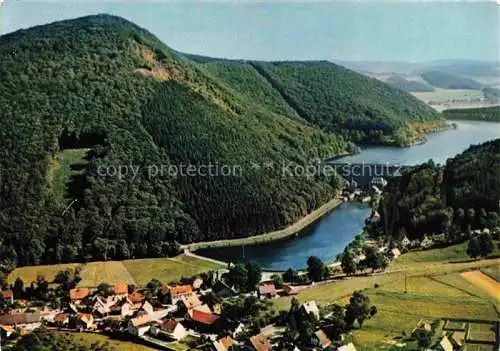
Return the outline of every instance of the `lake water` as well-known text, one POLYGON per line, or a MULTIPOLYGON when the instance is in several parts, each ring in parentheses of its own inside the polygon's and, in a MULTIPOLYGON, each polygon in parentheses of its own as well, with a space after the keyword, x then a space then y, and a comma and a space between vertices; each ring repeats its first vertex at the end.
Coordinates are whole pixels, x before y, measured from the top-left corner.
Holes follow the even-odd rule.
MULTIPOLYGON (((270 243, 251 246, 201 250, 196 253, 225 261, 242 262, 253 260, 266 269, 284 270, 290 267, 296 269, 305 267, 307 259, 314 255, 326 262, 331 262, 344 248, 363 228, 365 218, 369 215, 370 209, 365 205, 346 203, 324 216, 314 224, 302 231, 298 236, 270 243)), ((404 165, 412 165, 425 162, 432 158, 437 163, 444 163, 448 158, 452 157, 468 148, 472 144, 477 144, 500 137, 500 123, 474 122, 457 121, 458 128, 430 135, 426 143, 407 148, 383 147, 371 147, 365 149, 359 154, 342 158, 335 162, 362 163, 384 163, 404 165)))

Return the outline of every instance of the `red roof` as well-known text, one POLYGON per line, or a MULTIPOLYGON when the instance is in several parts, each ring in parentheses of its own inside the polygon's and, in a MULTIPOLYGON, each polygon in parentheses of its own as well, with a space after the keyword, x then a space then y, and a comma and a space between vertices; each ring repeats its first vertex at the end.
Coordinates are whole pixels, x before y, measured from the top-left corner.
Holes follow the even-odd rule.
POLYGON ((265 284, 260 286, 259 287, 259 293, 263 295, 276 295, 277 291, 276 293, 275 285, 273 284, 265 284))
POLYGON ((62 322, 60 323, 67 321, 69 319, 68 315, 64 314, 65 313, 61 313, 57 315, 56 315, 54 319, 56 323, 57 322, 62 322))
POLYGON ((122 282, 120 282, 113 287, 113 293, 116 295, 121 295, 128 294, 128 286, 126 283, 122 282))
POLYGON ((174 319, 167 319, 160 324, 159 328, 164 331, 169 333, 173 333, 178 324, 178 322, 174 319))
POLYGON ((70 290, 70 296, 71 300, 81 300, 89 295, 89 290, 86 288, 76 288, 70 290))
POLYGON ((134 293, 128 295, 128 298, 133 304, 142 302, 144 299, 144 295, 142 293, 138 292, 134 292, 134 293))
POLYGON ((1 291, 1 293, 4 299, 9 299, 13 298, 13 294, 12 290, 5 290, 1 291))
POLYGON ((192 320, 206 325, 211 325, 215 323, 220 317, 214 314, 198 310, 194 309, 196 310, 192 310, 191 317, 192 320))
POLYGON ((171 287, 170 288, 169 290, 172 297, 175 297, 186 294, 191 293, 193 290, 191 285, 181 285, 177 286, 171 287))
POLYGON ((259 351, 266 351, 270 350, 272 346, 266 336, 262 334, 258 334, 250 338, 251 343, 256 350, 259 351))

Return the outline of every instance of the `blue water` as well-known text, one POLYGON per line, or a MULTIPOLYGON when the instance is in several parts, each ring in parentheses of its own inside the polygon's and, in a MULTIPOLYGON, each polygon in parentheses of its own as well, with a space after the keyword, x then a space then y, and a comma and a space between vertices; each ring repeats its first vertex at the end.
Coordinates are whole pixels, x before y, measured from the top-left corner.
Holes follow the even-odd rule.
POLYGON ((334 260, 337 254, 341 253, 354 236, 364 228, 364 220, 369 214, 370 210, 367 205, 348 203, 344 203, 338 208, 326 215, 314 224, 295 237, 260 245, 200 250, 196 253, 225 261, 240 262, 253 261, 257 262, 266 269, 285 270, 291 267, 296 269, 305 267, 307 259, 311 256, 316 256, 326 262, 330 262, 334 260))
MULTIPOLYGON (((365 219, 371 210, 365 205, 346 203, 326 215, 313 225, 305 229, 299 236, 270 243, 252 246, 199 250, 199 254, 226 261, 241 262, 252 260, 269 269, 284 270, 290 267, 296 269, 305 267, 307 259, 311 256, 317 256, 326 262, 334 260, 337 254, 342 252, 344 248, 363 228, 365 219)), ((426 143, 408 148, 382 147, 371 147, 363 150, 360 154, 343 158, 339 161, 358 163, 385 163, 411 165, 425 162, 432 158, 437 163, 444 163, 446 159, 452 157, 468 148, 472 144, 477 144, 500 137, 500 123, 474 122, 455 122, 459 128, 430 135, 426 143)))

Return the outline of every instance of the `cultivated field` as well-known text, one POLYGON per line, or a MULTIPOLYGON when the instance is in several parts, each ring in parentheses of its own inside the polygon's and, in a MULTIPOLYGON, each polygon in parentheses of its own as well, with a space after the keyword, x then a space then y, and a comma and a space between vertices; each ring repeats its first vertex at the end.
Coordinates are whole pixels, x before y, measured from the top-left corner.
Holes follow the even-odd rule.
POLYGON ((494 343, 496 339, 496 335, 492 324, 476 323, 469 323, 469 331, 467 336, 467 340, 475 341, 480 342, 487 342, 494 343))
POLYGON ((65 264, 41 266, 33 266, 17 268, 8 276, 8 280, 9 284, 13 284, 16 278, 20 277, 26 285, 35 280, 38 275, 44 276, 51 283, 56 275, 59 271, 81 267, 81 282, 77 285, 80 287, 97 287, 100 283, 105 282, 112 285, 120 282, 124 282, 128 284, 134 284, 140 287, 144 287, 151 279, 155 278, 163 282, 169 282, 178 280, 182 277, 196 275, 211 270, 215 270, 224 267, 215 263, 197 258, 182 255, 172 258, 142 259, 138 260, 95 262, 84 264, 65 264))
POLYGON ((467 280, 478 287, 482 289, 493 297, 497 299, 498 302, 500 302, 500 283, 495 280, 489 276, 478 270, 463 272, 461 275, 467 280))
POLYGON ((435 91, 429 92, 415 92, 411 94, 423 101, 427 102, 431 101, 441 103, 453 100, 467 101, 480 98, 485 95, 479 90, 461 89, 441 89, 437 88, 435 91))
POLYGON ((190 257, 181 255, 174 258, 142 259, 138 260, 131 260, 123 261, 124 265, 138 286, 145 286, 150 280, 154 278, 164 282, 178 281, 181 277, 196 275, 206 271, 219 269, 224 267, 215 263, 208 261, 198 259, 194 257, 190 257))
MULTIPOLYGON (((349 297, 355 290, 363 290, 377 308, 377 314, 374 318, 366 320, 362 329, 357 330, 350 336, 359 350, 397 349, 404 344, 411 348, 416 346, 414 341, 409 341, 408 337, 421 319, 430 320, 441 320, 441 329, 447 319, 477 319, 493 321, 498 319, 495 300, 480 288, 463 278, 461 272, 499 264, 500 259, 476 260, 469 260, 465 252, 466 244, 460 244, 448 248, 423 251, 405 254, 392 263, 385 273, 358 277, 318 285, 300 292, 297 296, 299 301, 316 300, 320 305, 325 306, 335 303, 342 304, 348 303, 349 297)), ((291 298, 280 298, 275 300, 275 308, 288 310, 291 298)), ((477 346, 473 344, 466 350, 472 350, 477 346)))
POLYGON ((135 343, 128 340, 124 341, 109 338, 109 337, 104 335, 92 333, 75 333, 71 332, 65 334, 71 337, 76 343, 89 347, 94 344, 105 344, 109 347, 114 351, 150 351, 157 350, 156 348, 152 348, 144 345, 135 343))
POLYGON ((78 264, 59 264, 57 265, 29 266, 17 268, 9 274, 8 279, 8 284, 13 284, 17 278, 21 278, 23 281, 25 286, 36 280, 37 276, 43 276, 48 282, 52 282, 59 271, 67 270, 68 269, 73 270, 77 267, 82 265, 78 264))
POLYGON ((92 262, 84 265, 81 274, 82 279, 78 285, 80 287, 97 287, 100 283, 105 282, 111 285, 114 285, 120 282, 137 285, 135 281, 122 262, 114 261, 109 261, 105 262, 92 262))

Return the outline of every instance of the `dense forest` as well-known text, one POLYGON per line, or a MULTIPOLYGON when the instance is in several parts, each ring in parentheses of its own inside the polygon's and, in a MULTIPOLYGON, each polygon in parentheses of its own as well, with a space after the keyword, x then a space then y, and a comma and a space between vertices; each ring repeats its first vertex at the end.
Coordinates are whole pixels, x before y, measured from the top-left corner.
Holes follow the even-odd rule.
POLYGON ((306 165, 311 161, 345 153, 351 139, 382 141, 391 138, 409 122, 440 118, 423 104, 395 89, 329 63, 293 64, 252 63, 234 68, 197 62, 170 49, 145 30, 117 17, 100 15, 55 23, 0 36, 0 121, 0 262, 5 270, 17 265, 63 262, 169 256, 179 253, 179 243, 247 236, 284 227, 333 198, 339 186, 337 178, 319 174, 311 177, 283 174, 281 165, 306 165), (366 128, 381 127, 373 137, 366 128))
POLYGON ((423 72, 421 75, 422 78, 431 85, 435 87, 447 89, 473 89, 478 90, 483 88, 483 84, 480 83, 472 79, 463 77, 449 73, 434 70, 432 71, 423 72))
POLYGON ((304 120, 329 132, 342 135, 357 143, 408 145, 424 135, 412 135, 412 125, 435 123, 439 120, 438 114, 432 109, 415 98, 378 80, 364 76, 327 61, 295 62, 276 62, 220 60, 189 55, 188 57, 197 62, 207 71, 244 96, 251 96, 267 108, 290 117, 304 120))
POLYGON ((481 121, 500 122, 500 106, 494 106, 490 107, 478 108, 456 109, 451 109, 443 111, 443 115, 446 119, 455 120, 476 120, 481 121))
POLYGON ((500 139, 471 147, 463 153, 447 161, 445 165, 435 165, 432 161, 414 168, 406 172, 400 177, 391 180, 383 194, 383 199, 380 204, 381 219, 379 230, 399 239, 405 235, 412 239, 422 239, 425 235, 438 234, 446 234, 451 241, 456 237, 475 229, 500 227, 499 215, 500 207, 500 139))
POLYGON ((392 76, 386 79, 386 83, 400 90, 407 92, 425 92, 436 91, 433 87, 421 81, 409 80, 403 77, 399 76, 392 76))

